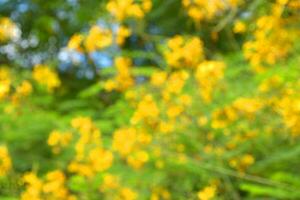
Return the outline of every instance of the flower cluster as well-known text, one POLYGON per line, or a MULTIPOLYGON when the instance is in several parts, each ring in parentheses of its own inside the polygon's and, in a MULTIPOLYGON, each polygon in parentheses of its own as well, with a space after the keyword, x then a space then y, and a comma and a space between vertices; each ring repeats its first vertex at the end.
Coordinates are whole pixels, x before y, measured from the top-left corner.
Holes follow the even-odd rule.
POLYGON ((68 42, 67 47, 70 50, 76 51, 82 53, 85 51, 89 53, 96 52, 94 51, 102 50, 109 47, 115 43, 119 46, 122 46, 125 42, 126 38, 127 38, 132 34, 131 29, 127 27, 122 25, 118 26, 117 30, 113 32, 113 30, 108 28, 104 28, 100 26, 96 25, 93 25, 87 34, 88 35, 78 34, 74 34, 70 39, 68 42))
POLYGON ((288 28, 290 20, 284 18, 283 13, 289 1, 278 0, 272 7, 272 11, 270 15, 263 16, 259 18, 256 22, 256 27, 254 34, 254 39, 249 41, 244 44, 244 52, 245 56, 250 62, 252 66, 255 71, 260 72, 264 71, 268 66, 273 65, 279 60, 287 56, 291 49, 296 37, 296 33, 294 29, 288 28))
POLYGON ((102 49, 107 47, 111 45, 113 40, 111 31, 109 29, 105 29, 98 26, 93 26, 89 31, 89 32, 85 40, 84 44, 88 52, 92 52, 98 49, 102 49))
POLYGON ((47 140, 48 145, 52 147, 52 151, 57 154, 64 148, 68 146, 68 145, 72 139, 72 133, 70 132, 60 132, 55 130, 51 132, 49 136, 48 141, 47 140))
POLYGON ((11 85, 11 75, 9 69, 7 68, 2 67, 1 69, 0 67, 0 99, 4 99, 9 94, 11 85))
POLYGON ((3 18, 0 18, 0 42, 5 42, 9 40, 17 39, 19 36, 19 30, 16 24, 8 18, 4 17, 1 17, 3 18))
POLYGON ((76 155, 75 156, 68 166, 68 169, 70 172, 89 177, 94 176, 97 172, 101 172, 106 170, 111 167, 113 161, 113 157, 112 153, 108 150, 104 149, 102 145, 101 134, 100 130, 94 125, 90 118, 80 117, 73 119, 71 123, 73 128, 79 133, 79 137, 74 146, 76 155))
POLYGON ((52 92, 53 90, 61 85, 61 82, 56 72, 55 72, 46 65, 44 65, 38 64, 40 65, 36 65, 33 70, 33 75, 32 75, 34 80, 41 85, 46 87, 48 91, 52 92))
POLYGON ((300 100, 299 96, 296 92, 296 91, 292 89, 288 89, 285 93, 286 93, 278 102, 275 106, 276 109, 283 119, 283 121, 286 127, 290 130, 293 137, 297 137, 300 136, 300 125, 299 127, 300 119, 300 100))
POLYGON ((178 35, 174 37, 170 39, 169 39, 167 44, 168 48, 165 52, 165 58, 168 65, 175 68, 183 68, 181 67, 193 68, 197 66, 203 59, 203 53, 204 55, 203 49, 203 45, 202 41, 198 38, 194 37, 187 39, 181 36, 178 35))
POLYGON ((263 108, 263 105, 260 99, 252 98, 245 98, 241 97, 237 99, 232 103, 233 104, 228 105, 223 108, 215 110, 212 114, 212 127, 216 129, 220 128, 224 128, 228 126, 235 121, 244 117, 250 120, 254 118, 255 114, 261 109, 263 108))
MULTIPOLYGON (((296 39, 295 25, 292 18, 299 15, 300 4, 298 0, 277 0, 266 5, 272 5, 271 13, 265 16, 260 15, 253 25, 255 29, 253 39, 244 44, 244 53, 250 64, 241 59, 231 63, 219 54, 205 54, 207 45, 205 37, 200 38, 201 32, 167 36, 155 36, 152 42, 152 37, 141 32, 152 26, 141 20, 151 10, 152 0, 109 0, 105 7, 109 12, 110 25, 103 19, 98 25, 92 25, 87 34, 75 34, 70 38, 66 50, 90 57, 84 61, 90 62, 96 55, 104 53, 114 66, 99 70, 100 76, 93 76, 93 80, 79 79, 80 83, 96 84, 83 92, 73 90, 73 83, 62 88, 59 98, 47 98, 56 95, 52 92, 63 84, 78 77, 68 77, 60 76, 48 65, 36 65, 31 73, 17 74, 17 69, 0 66, 0 109, 12 104, 24 108, 26 121, 21 118, 23 113, 21 109, 11 115, 4 114, 0 116, 3 121, 0 131, 13 130, 10 126, 15 119, 23 126, 29 124, 31 129, 45 131, 48 146, 41 152, 42 162, 31 163, 31 156, 24 165, 16 167, 18 160, 14 160, 14 168, 6 145, 0 146, 0 179, 14 177, 14 171, 23 175, 21 192, 16 191, 22 200, 65 200, 88 199, 119 200, 145 200, 197 199, 202 200, 225 199, 243 199, 253 194, 244 187, 250 182, 258 183, 260 188, 267 184, 267 189, 258 191, 269 197, 273 184, 279 191, 280 196, 286 197, 286 186, 298 181, 290 175, 277 177, 272 177, 281 169, 294 175, 297 170, 286 171, 290 164, 281 161, 291 157, 298 152, 300 135, 300 92, 299 68, 289 65, 292 69, 274 67, 261 74, 252 73, 250 68, 263 72, 266 66, 276 65, 280 59, 284 59, 293 48, 293 43, 296 39), (50 117, 44 119, 55 123, 35 124, 26 119, 32 115, 41 113, 46 116, 49 110, 50 117), (32 81, 47 89, 50 93, 38 93, 36 98, 34 91, 39 88, 32 81), (282 146, 290 152, 284 155, 280 151, 282 146), (45 95, 46 103, 35 99, 45 95), (30 105, 20 103, 24 99, 29 100, 30 105), (134 43, 134 38, 146 44, 134 43), (91 92, 90 98, 81 95, 91 92), (277 184, 276 179, 283 179, 282 183, 277 184), (156 60, 159 66, 147 67, 154 64, 156 60), (131 36, 133 40, 125 40, 131 36), (149 38, 151 45, 147 44, 149 38)), ((188 14, 196 22, 211 21, 228 12, 229 35, 241 42, 244 36, 239 34, 251 31, 252 26, 245 26, 249 16, 237 8, 243 1, 237 0, 181 0, 188 14), (240 13, 244 18, 235 19, 240 13), (237 35, 230 33, 234 21, 233 31, 237 35)), ((13 143, 14 131, 2 137, 18 147, 17 151, 10 151, 14 155, 21 149, 30 152, 31 143, 21 145, 13 143)), ((5 34, 11 22, 0 20, 0 41, 9 40, 5 34)), ((40 134, 35 134, 29 141, 33 138, 40 143, 40 134)), ((34 121, 43 122, 39 117, 33 116, 34 121)), ((248 5, 251 1, 245 2, 245 10, 248 5)), ((300 56, 294 55, 297 63, 300 56)), ((295 158, 295 165, 300 161, 295 158)))
POLYGON ((14 78, 14 74, 12 70, 10 70, 6 67, 2 67, 0 70, 0 100, 8 100, 10 101, 12 106, 16 106, 20 105, 21 101, 23 100, 31 94, 33 90, 31 82, 28 80, 21 80, 21 82, 16 84, 14 78))
POLYGON ((10 171, 12 167, 12 163, 7 147, 3 145, 1 145, 0 148, 0 177, 6 176, 9 171, 10 171))
POLYGON ((135 81, 133 77, 131 72, 132 62, 130 58, 122 57, 119 57, 115 58, 115 66, 117 70, 117 72, 116 76, 112 79, 109 80, 104 83, 104 88, 108 91, 116 90, 121 91, 122 91, 126 90, 134 85, 135 81))
POLYGON ((195 22, 200 22, 206 20, 211 20, 218 16, 222 15, 224 11, 228 10, 229 9, 234 9, 239 5, 241 1, 239 0, 214 0, 210 1, 200 0, 182 0, 182 3, 184 7, 187 11, 188 16, 192 18, 195 22))
POLYGON ((209 200, 214 198, 216 193, 216 188, 213 184, 213 186, 208 186, 204 188, 204 189, 199 192, 198 191, 198 196, 199 200, 209 200))
POLYGON ((22 194, 20 199, 23 200, 30 200, 47 199, 68 200, 74 200, 78 199, 74 196, 70 194, 66 186, 66 178, 65 174, 61 171, 60 170, 56 170, 48 173, 46 175, 43 179, 41 179, 33 172, 26 173, 23 177, 23 181, 25 185, 26 189, 22 194))
POLYGON ((111 15, 115 17, 117 21, 122 21, 126 19, 127 18, 135 18, 139 19, 143 18, 145 14, 151 10, 152 6, 152 1, 150 0, 142 0, 141 3, 138 3, 138 1, 132 0, 110 0, 107 4, 106 8, 111 14, 111 15))
POLYGON ((218 83, 223 77, 223 72, 225 67, 223 62, 215 61, 205 61, 200 64, 197 68, 196 74, 195 76, 197 80, 200 87, 200 92, 202 97, 205 102, 210 102, 212 98, 212 93, 215 89, 215 88, 218 83))

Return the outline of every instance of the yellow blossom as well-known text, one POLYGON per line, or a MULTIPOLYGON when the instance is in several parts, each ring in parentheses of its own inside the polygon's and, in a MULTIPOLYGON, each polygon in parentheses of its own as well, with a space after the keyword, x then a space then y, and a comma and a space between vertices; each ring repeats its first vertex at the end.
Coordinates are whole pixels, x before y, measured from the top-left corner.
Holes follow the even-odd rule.
POLYGON ((147 120, 156 119, 158 116, 160 112, 154 100, 153 99, 152 95, 146 95, 138 105, 137 109, 131 119, 131 121, 134 125, 142 120, 147 120))
POLYGON ((9 69, 5 67, 0 66, 1 67, 0 70, 0 100, 5 98, 9 95, 11 88, 11 74, 9 69))
POLYGON ((127 159, 127 163, 132 167, 135 169, 139 169, 149 160, 149 156, 147 152, 143 151, 138 151, 134 153, 133 154, 128 156, 127 159))
POLYGON ((200 87, 200 93, 204 101, 207 103, 211 102, 212 98, 212 95, 213 91, 223 77, 224 75, 224 70, 225 66, 223 62, 217 61, 205 61, 198 65, 195 77, 196 77, 197 80, 200 87))
POLYGON ((30 82, 25 80, 25 81, 22 82, 16 89, 16 94, 22 96, 29 96, 27 95, 31 94, 32 90, 32 86, 30 82))
POLYGON ((10 87, 11 85, 10 80, 0 80, 0 99, 3 99, 8 96, 8 95, 10 91, 10 87))
POLYGON ((170 118, 175 118, 180 115, 183 111, 183 107, 176 105, 172 105, 174 106, 170 106, 167 110, 167 116, 170 118))
POLYGON ((199 192, 198 191, 198 196, 199 200, 210 200, 214 198, 216 194, 216 187, 214 186, 208 186, 206 187, 202 190, 199 192))
POLYGON ((0 177, 5 176, 9 171, 12 167, 12 164, 10 156, 8 152, 7 147, 2 145, 1 147, 0 145, 0 177))
POLYGON ((170 122, 161 121, 159 125, 159 131, 163 133, 169 133, 173 131, 174 129, 174 123, 170 122))
POLYGON ((203 59, 203 44, 201 40, 199 38, 195 37, 185 39, 181 36, 178 35, 168 40, 168 49, 164 54, 168 65, 175 68, 193 68, 197 66, 203 59))
POLYGON ((63 148, 67 146, 70 142, 72 138, 72 133, 68 132, 66 132, 52 131, 49 136, 47 142, 49 146, 51 146, 54 153, 58 153, 62 150, 60 149, 63 148))
POLYGON ((134 79, 132 76, 131 72, 132 62, 130 58, 122 57, 116 57, 114 61, 117 72, 116 76, 112 79, 109 80, 104 83, 104 89, 107 91, 117 90, 120 91, 124 91, 128 89, 134 85, 134 79))
POLYGON ((128 28, 124 26, 120 26, 117 31, 116 42, 118 45, 122 46, 124 43, 126 38, 130 36, 131 34, 131 30, 128 28))
POLYGON ((188 16, 192 18, 194 21, 198 23, 205 20, 211 20, 218 16, 222 13, 229 9, 234 9, 243 1, 237 0, 213 0, 209 1, 197 0, 182 0, 182 4, 187 11, 188 16))
POLYGON ((81 51, 82 49, 81 50, 81 45, 84 39, 84 36, 80 34, 74 34, 70 39, 67 45, 68 48, 74 50, 81 51))
POLYGON ((100 191, 103 191, 111 189, 115 189, 119 187, 119 181, 117 176, 107 173, 108 174, 105 174, 103 178, 103 182, 100 187, 100 191))
POLYGON ((95 25, 90 30, 84 42, 84 44, 88 52, 91 52, 96 51, 96 50, 105 48, 111 45, 113 40, 112 36, 112 32, 110 30, 106 29, 100 27, 95 25))
POLYGON ((61 82, 57 74, 47 66, 46 65, 42 65, 38 64, 40 65, 36 65, 33 70, 33 77, 38 83, 47 87, 48 91, 53 91, 53 90, 61 85, 61 82))
POLYGON ((151 77, 151 83, 152 85, 158 87, 163 85, 161 84, 164 84, 167 78, 167 73, 163 71, 157 71, 159 72, 154 72, 151 77))
POLYGON ((101 172, 108 169, 112 166, 113 160, 113 154, 109 151, 105 150, 101 148, 95 148, 89 152, 89 158, 88 158, 91 164, 91 167, 97 172, 101 172))
POLYGON ((125 128, 115 131, 113 138, 113 142, 112 146, 114 150, 118 151, 122 156, 126 156, 133 151, 137 138, 137 133, 135 129, 131 128, 125 128))
POLYGON ((124 187, 124 189, 123 187, 120 191, 120 200, 122 199, 123 200, 136 200, 138 197, 137 193, 132 190, 129 188, 124 187))
POLYGON ((7 42, 5 41, 10 40, 18 37, 18 29, 15 23, 8 18, 6 17, 1 17, 0 20, 0 42, 7 42))
POLYGON ((237 21, 234 25, 234 30, 233 28, 234 33, 244 33, 246 30, 246 25, 241 21, 237 21))
POLYGON ((136 2, 133 0, 111 0, 107 3, 106 7, 109 12, 119 21, 122 21, 126 19, 127 18, 133 18, 140 19, 144 17, 145 13, 149 12, 152 6, 152 4, 151 0, 144 0, 140 1, 143 2, 140 4, 136 2))

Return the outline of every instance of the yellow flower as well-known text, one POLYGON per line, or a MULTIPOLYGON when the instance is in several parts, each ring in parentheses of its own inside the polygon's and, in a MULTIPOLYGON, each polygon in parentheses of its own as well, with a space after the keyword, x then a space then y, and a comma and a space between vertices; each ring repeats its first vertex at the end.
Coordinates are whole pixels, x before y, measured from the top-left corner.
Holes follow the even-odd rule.
POLYGON ((4 65, 5 66, 1 65, 0 66, 0 80, 10 80, 11 78, 11 72, 8 67, 4 65))
POLYGON ((0 100, 6 98, 9 94, 11 86, 11 74, 9 69, 4 66, 0 66, 0 100))
POLYGON ((72 133, 68 132, 66 132, 52 131, 49 136, 47 142, 49 146, 51 146, 54 153, 59 153, 61 150, 61 148, 66 147, 70 142, 72 138, 72 133))
POLYGON ((197 37, 193 37, 191 38, 185 39, 181 36, 178 35, 168 40, 167 46, 168 44, 168 49, 164 54, 166 60, 168 65, 174 68, 193 68, 197 66, 203 59, 204 55, 203 50, 203 44, 201 40, 197 37))
POLYGON ((282 78, 280 76, 276 75, 273 76, 265 80, 260 84, 258 90, 259 88, 259 91, 264 93, 270 91, 270 90, 278 87, 282 82, 282 78))
POLYGON ((138 196, 136 192, 135 192, 129 188, 124 187, 124 189, 123 187, 120 191, 120 199, 125 200, 133 200, 137 199, 138 196))
POLYGON ((300 119, 300 100, 299 98, 295 98, 293 94, 296 91, 290 90, 285 93, 287 93, 285 97, 280 100, 275 107, 278 113, 282 116, 283 120, 284 123, 287 128, 290 129, 292 136, 295 137, 300 135, 300 125, 299 127, 300 119))
POLYGON ((254 164, 255 160, 255 158, 250 154, 246 154, 236 158, 231 158, 229 161, 229 165, 233 168, 237 169, 239 172, 243 172, 249 167, 254 164))
MULTIPOLYGON (((57 197, 61 196, 62 193, 59 193, 60 190, 63 189, 64 183, 66 179, 64 173, 59 170, 57 170, 47 173, 46 178, 46 182, 43 186, 43 192, 48 193, 52 193, 53 196, 57 196, 57 197)), ((65 192, 66 193, 67 193, 66 189, 65 192)), ((63 196, 65 196, 64 194, 63 196)))
POLYGON ((96 26, 91 27, 91 28, 85 40, 84 44, 88 52, 91 52, 96 51, 96 50, 105 48, 111 45, 113 40, 112 33, 110 30, 101 28, 101 27, 94 25, 96 26))
POLYGON ((6 98, 10 91, 10 85, 11 87, 10 83, 11 84, 9 80, 0 80, 0 100, 6 98))
POLYGON ((26 185, 26 189, 21 195, 21 200, 41 200, 42 186, 42 181, 37 177, 35 173, 31 172, 32 173, 28 173, 23 176, 23 180, 26 185))
POLYGON ((68 48, 74 50, 81 51, 81 45, 84 39, 84 36, 80 34, 74 34, 70 39, 67 45, 68 48))
POLYGON ((126 100, 133 102, 137 99, 138 94, 136 90, 129 90, 125 92, 125 96, 126 100))
POLYGON ((152 6, 152 0, 143 0, 142 3, 142 7, 145 12, 149 12, 151 10, 152 6))
POLYGON ((124 26, 120 26, 117 31, 116 42, 119 46, 122 46, 124 43, 126 38, 130 36, 131 34, 131 30, 128 28, 124 26))
POLYGON ((163 200, 167 200, 171 199, 171 195, 169 191, 163 188, 154 188, 151 195, 150 200, 158 200, 162 199, 163 200))
POLYGON ((206 61, 199 64, 197 68, 196 75, 195 76, 200 87, 200 93, 204 101, 207 103, 211 102, 212 99, 212 95, 213 91, 221 79, 223 78, 225 65, 223 62, 217 61, 206 61))
POLYGON ((2 17, 1 19, 0 17, 0 42, 7 42, 5 41, 10 40, 18 37, 18 29, 15 23, 10 20, 10 19, 6 17, 2 17))
POLYGON ((163 71, 157 71, 159 72, 154 72, 151 77, 151 84, 154 86, 158 87, 165 83, 165 82, 167 78, 167 73, 163 71))
MULTIPOLYGON (((71 126, 79 131, 82 135, 87 134, 93 133, 97 134, 98 133, 95 133, 99 131, 92 121, 92 119, 88 117, 77 117, 71 120, 71 126)), ((100 132, 99 133, 100 135, 100 132)))
POLYGON ((139 102, 137 109, 131 119, 131 121, 133 124, 137 124, 139 122, 143 120, 155 120, 158 116, 160 112, 154 100, 153 99, 152 95, 149 94, 144 97, 141 102, 139 102))
POLYGON ((159 131, 163 133, 169 133, 173 131, 174 129, 174 123, 170 122, 161 121, 159 125, 159 131))
POLYGON ((69 192, 65 186, 66 178, 63 172, 59 170, 53 170, 55 171, 48 172, 44 180, 43 179, 39 179, 35 173, 33 172, 27 173, 23 176, 23 180, 25 184, 25 190, 21 195, 21 200, 37 200, 46 199, 67 200, 76 200, 75 196, 69 194, 69 192))
POLYGON ((253 34, 254 38, 249 41, 244 43, 243 48, 245 58, 249 60, 251 66, 255 72, 260 73, 264 72, 267 68, 275 64, 279 60, 285 58, 291 50, 295 41, 297 37, 297 32, 293 29, 289 29, 286 23, 285 24, 286 19, 282 15, 283 11, 286 7, 286 0, 279 0, 273 5, 272 10, 270 14, 263 16, 257 19, 256 24, 256 29, 253 34))
POLYGON ((133 154, 128 156, 127 159, 127 163, 132 167, 135 169, 139 169, 149 160, 149 156, 147 152, 143 151, 138 151, 134 153, 133 154))
POLYGON ((106 6, 107 9, 113 17, 114 16, 118 21, 122 21, 126 19, 127 18, 132 18, 139 19, 143 18, 145 14, 151 10, 152 6, 152 1, 150 0, 142 0, 141 3, 138 3, 133 0, 109 0, 109 1, 106 6))
POLYGON ((185 84, 187 79, 189 78, 189 74, 185 71, 175 71, 177 72, 173 72, 169 77, 165 85, 166 85, 165 91, 164 91, 166 95, 173 94, 179 94, 182 90, 185 84))
POLYGON ((100 172, 104 171, 108 169, 112 166, 113 160, 113 154, 109 151, 104 150, 101 148, 95 148, 89 152, 89 158, 91 165, 91 166, 96 172, 100 172))
POLYGON ((118 73, 115 79, 118 85, 118 89, 122 91, 123 91, 129 88, 134 85, 134 80, 131 75, 131 70, 132 62, 130 58, 122 57, 118 57, 115 59, 115 63, 118 73))
POLYGON ((30 82, 25 80, 25 81, 22 82, 21 85, 19 85, 16 89, 16 94, 22 96, 27 96, 31 94, 32 90, 32 86, 30 82))
POLYGON ((173 106, 168 107, 167 112, 167 116, 170 118, 175 118, 180 115, 183 111, 183 107, 177 105, 173 105, 173 106))
POLYGON ((72 127, 79 132, 79 137, 74 145, 75 152, 76 154, 71 162, 68 166, 68 171, 87 177, 91 177, 95 176, 98 172, 102 172, 108 169, 112 166, 113 160, 113 155, 111 151, 104 149, 102 145, 101 132, 89 117, 76 117, 71 122, 72 127))
POLYGON ((10 157, 6 146, 0 146, 0 177, 3 176, 4 176, 9 172, 12 167, 11 157, 10 159, 10 157))
POLYGON ((184 106, 190 106, 192 103, 192 97, 190 95, 184 94, 180 96, 179 99, 180 104, 184 106))
POLYGON ((241 21, 237 21, 234 25, 234 30, 233 28, 234 33, 244 33, 246 30, 246 25, 241 21))
POLYGON ((48 91, 53 91, 53 90, 61 85, 61 82, 57 74, 47 66, 45 65, 36 65, 34 68, 33 73, 33 77, 38 83, 47 87, 48 91))
POLYGON ((122 128, 124 129, 120 129, 114 132, 113 140, 113 144, 112 145, 113 149, 119 152, 121 156, 126 156, 133 151, 137 138, 137 133, 135 129, 133 128, 122 128))
POLYGON ((139 130, 139 132, 137 136, 137 141, 142 144, 149 144, 152 140, 152 136, 149 134, 141 130, 139 130))
POLYGON ((233 102, 233 106, 236 110, 249 117, 252 117, 257 111, 261 109, 263 105, 261 101, 259 99, 251 98, 239 98, 233 102))
POLYGON ((241 159, 241 164, 245 166, 249 166, 253 164, 255 161, 254 157, 252 155, 248 154, 244 155, 241 159))
POLYGON ((119 180, 117 176, 107 173, 108 174, 105 174, 103 178, 103 182, 100 187, 100 191, 103 191, 111 189, 115 189, 119 187, 119 180))
POLYGON ((117 83, 113 80, 108 80, 104 82, 104 86, 103 86, 106 91, 110 92, 117 88, 117 83))
POLYGON ((203 116, 202 116, 198 118, 197 122, 199 126, 205 126, 206 125, 208 121, 207 117, 203 116))
POLYGON ((230 124, 230 123, 234 122, 237 118, 238 117, 236 112, 232 107, 228 106, 222 109, 219 109, 213 112, 212 115, 212 127, 215 129, 224 128, 230 124))
POLYGON ((214 186, 208 186, 206 187, 202 190, 199 192, 198 191, 198 196, 199 200, 210 200, 214 198, 216 194, 216 187, 214 186))
POLYGON ((116 90, 120 91, 124 91, 128 89, 133 86, 135 81, 131 74, 131 72, 132 62, 130 58, 122 57, 116 57, 114 61, 117 72, 116 76, 112 79, 109 80, 104 83, 104 89, 107 91, 111 91, 115 89, 116 90))
POLYGON ((89 178, 95 176, 95 172, 94 172, 93 168, 91 168, 89 164, 77 162, 78 161, 72 161, 68 166, 68 171, 71 172, 75 173, 81 176, 87 177, 89 178))
POLYGON ((231 9, 235 9, 239 4, 243 2, 244 1, 236 0, 228 0, 224 1, 220 0, 212 0, 208 1, 198 0, 182 0, 182 4, 187 11, 188 15, 196 22, 198 23, 205 20, 209 20, 213 19, 221 14, 223 14, 226 10, 231 9))

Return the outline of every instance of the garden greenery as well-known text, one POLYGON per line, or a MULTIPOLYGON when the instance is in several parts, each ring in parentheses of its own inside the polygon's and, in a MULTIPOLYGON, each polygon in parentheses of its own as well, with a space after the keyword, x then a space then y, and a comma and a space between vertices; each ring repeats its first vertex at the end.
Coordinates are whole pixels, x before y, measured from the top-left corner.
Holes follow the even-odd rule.
POLYGON ((300 0, 249 1, 245 0, 159 0, 55 1, 47 3, 32 0, 24 3, 17 1, 0 1, 0 47, 0 199, 43 200, 97 200, 155 200, 272 199, 300 199, 299 147, 300 127, 300 73, 299 68, 300 0), (40 16, 35 19, 29 19, 27 15, 40 16))

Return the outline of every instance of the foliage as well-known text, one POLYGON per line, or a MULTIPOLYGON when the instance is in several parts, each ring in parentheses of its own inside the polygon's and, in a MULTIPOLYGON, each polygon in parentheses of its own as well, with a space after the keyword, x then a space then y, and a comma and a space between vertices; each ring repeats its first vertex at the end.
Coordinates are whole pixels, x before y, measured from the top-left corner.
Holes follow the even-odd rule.
POLYGON ((163 0, 113 0, 103 1, 87 0, 63 1, 59 0, 47 1, 4 1, 0 2, 0 199, 20 199, 24 200, 53 199, 61 200, 88 199, 142 200, 195 199, 203 200, 218 199, 300 199, 299 159, 300 149, 299 145, 300 127, 299 36, 300 1, 296 0, 253 1, 229 0, 163 0))

